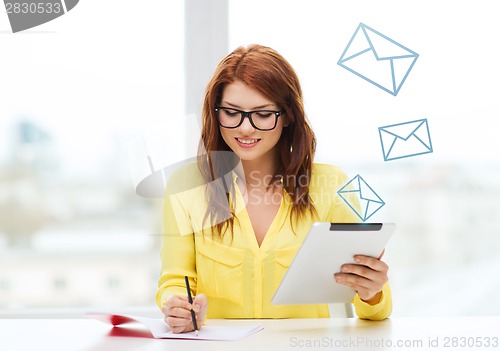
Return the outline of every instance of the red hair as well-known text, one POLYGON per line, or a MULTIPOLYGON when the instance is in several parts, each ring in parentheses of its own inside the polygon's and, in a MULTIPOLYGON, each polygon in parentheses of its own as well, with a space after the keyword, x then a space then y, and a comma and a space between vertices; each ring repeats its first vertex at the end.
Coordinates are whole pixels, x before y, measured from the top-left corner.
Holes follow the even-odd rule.
MULTIPOLYGON (((202 112, 202 130, 199 151, 200 169, 209 182, 224 175, 223 170, 227 170, 227 165, 220 165, 221 160, 213 160, 212 151, 227 151, 231 150, 222 138, 215 113, 215 107, 220 104, 224 87, 238 80, 257 90, 267 98, 276 103, 279 109, 284 109, 288 124, 283 130, 277 145, 279 158, 276 172, 273 176, 274 181, 282 181, 284 189, 292 199, 292 204, 290 220, 297 219, 308 212, 314 215, 315 211, 309 193, 309 186, 313 159, 316 147, 316 139, 304 112, 302 92, 299 80, 292 66, 276 51, 268 47, 257 45, 252 45, 248 47, 239 47, 221 61, 207 87, 202 112), (207 152, 206 157, 201 157, 205 147, 207 152)), ((233 224, 234 212, 227 206, 227 200, 231 187, 229 183, 227 189, 215 189, 209 186, 208 199, 209 205, 205 219, 210 218, 212 226, 212 234, 214 229, 219 235, 223 234, 228 225, 232 228, 233 224), (222 222, 217 220, 221 215, 221 209, 228 220, 222 222), (224 191, 224 202, 216 199, 223 199, 216 194, 222 195, 224 191), (227 216, 227 211, 231 211, 232 216, 227 216)))

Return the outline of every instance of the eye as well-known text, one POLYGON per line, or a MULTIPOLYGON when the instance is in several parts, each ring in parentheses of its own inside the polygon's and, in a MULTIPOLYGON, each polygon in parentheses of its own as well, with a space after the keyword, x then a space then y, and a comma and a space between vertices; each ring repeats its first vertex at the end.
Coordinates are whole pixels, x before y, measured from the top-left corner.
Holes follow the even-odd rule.
POLYGON ((274 112, 268 111, 257 111, 259 112, 255 112, 256 116, 260 118, 268 118, 273 116, 274 112))
POLYGON ((222 110, 226 116, 231 117, 235 117, 240 114, 239 113, 239 112, 234 110, 226 109, 222 109, 222 110))

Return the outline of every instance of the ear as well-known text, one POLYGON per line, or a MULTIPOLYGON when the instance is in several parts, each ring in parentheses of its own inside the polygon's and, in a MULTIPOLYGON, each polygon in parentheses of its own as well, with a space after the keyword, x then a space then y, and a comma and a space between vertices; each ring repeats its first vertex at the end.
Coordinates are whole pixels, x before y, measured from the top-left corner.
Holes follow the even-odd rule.
POLYGON ((289 119, 287 115, 284 115, 283 127, 288 127, 290 123, 289 119))

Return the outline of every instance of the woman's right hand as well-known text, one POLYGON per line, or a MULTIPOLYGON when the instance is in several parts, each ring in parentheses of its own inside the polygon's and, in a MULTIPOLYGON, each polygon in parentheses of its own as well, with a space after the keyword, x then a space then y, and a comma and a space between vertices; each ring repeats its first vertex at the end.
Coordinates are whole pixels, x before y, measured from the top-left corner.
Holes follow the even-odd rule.
POLYGON ((193 305, 190 304, 187 296, 172 295, 168 296, 162 309, 162 311, 165 316, 164 320, 171 329, 173 333, 189 332, 194 330, 191 314, 191 308, 195 312, 198 329, 201 329, 203 321, 204 321, 208 307, 208 300, 205 294, 199 293, 193 300, 193 305))

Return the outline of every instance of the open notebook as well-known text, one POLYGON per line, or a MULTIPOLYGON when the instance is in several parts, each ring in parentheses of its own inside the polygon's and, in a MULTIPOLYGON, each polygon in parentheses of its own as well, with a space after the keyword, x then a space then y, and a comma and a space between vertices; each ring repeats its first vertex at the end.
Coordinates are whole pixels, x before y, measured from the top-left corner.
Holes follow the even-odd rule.
POLYGON ((257 324, 241 326, 216 326, 208 325, 202 327, 197 336, 194 332, 175 334, 171 331, 167 324, 160 318, 151 318, 128 315, 111 314, 103 313, 87 313, 86 316, 114 326, 136 322, 143 324, 151 333, 154 338, 184 339, 199 340, 206 340, 231 341, 238 340, 257 332, 263 329, 263 326, 257 324))

